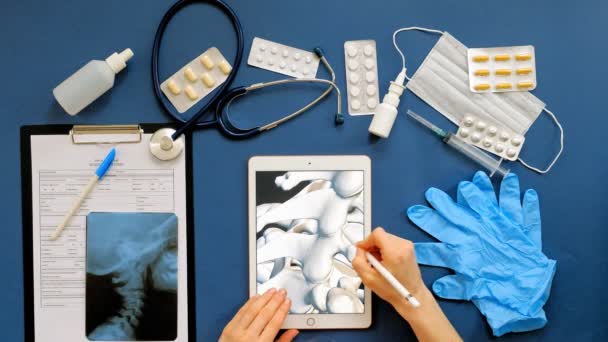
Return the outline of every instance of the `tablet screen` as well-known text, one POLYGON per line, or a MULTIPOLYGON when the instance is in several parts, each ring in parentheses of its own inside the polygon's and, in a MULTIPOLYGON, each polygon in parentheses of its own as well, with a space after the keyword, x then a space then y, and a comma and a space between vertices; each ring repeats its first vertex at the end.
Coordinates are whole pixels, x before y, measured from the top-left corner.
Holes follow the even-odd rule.
POLYGON ((257 292, 261 294, 271 288, 284 288, 292 302, 289 314, 359 314, 364 312, 364 289, 360 279, 352 268, 351 261, 357 252, 352 242, 363 240, 364 234, 364 171, 348 170, 344 171, 291 171, 287 172, 265 171, 256 171, 256 266, 257 292))

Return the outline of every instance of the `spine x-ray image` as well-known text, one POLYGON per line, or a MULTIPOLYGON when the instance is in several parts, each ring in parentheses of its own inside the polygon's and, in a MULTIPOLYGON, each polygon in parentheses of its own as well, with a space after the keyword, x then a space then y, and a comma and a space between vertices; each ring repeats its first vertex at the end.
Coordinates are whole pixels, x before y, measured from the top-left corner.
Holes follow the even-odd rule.
POLYGON ((86 335, 89 340, 108 341, 174 341, 177 335, 177 217, 171 213, 92 213, 87 216, 86 276, 86 335))
POLYGON ((290 314, 330 313, 363 313, 364 291, 360 279, 352 267, 351 262, 357 250, 346 236, 358 242, 364 238, 363 171, 306 171, 276 172, 265 171, 256 173, 257 257, 257 292, 262 293, 271 288, 285 288, 292 302, 290 314))

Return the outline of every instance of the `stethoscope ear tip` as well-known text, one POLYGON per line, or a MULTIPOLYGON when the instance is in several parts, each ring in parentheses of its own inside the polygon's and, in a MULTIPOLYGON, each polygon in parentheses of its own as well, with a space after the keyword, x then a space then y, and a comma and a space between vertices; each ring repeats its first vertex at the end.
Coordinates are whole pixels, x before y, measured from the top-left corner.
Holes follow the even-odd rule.
POLYGON ((313 50, 314 53, 320 58, 322 58, 324 56, 324 52, 322 48, 318 47, 315 47, 313 50))
POLYGON ((344 122, 344 118, 343 114, 339 113, 336 113, 335 118, 335 124, 338 125, 342 125, 344 122))

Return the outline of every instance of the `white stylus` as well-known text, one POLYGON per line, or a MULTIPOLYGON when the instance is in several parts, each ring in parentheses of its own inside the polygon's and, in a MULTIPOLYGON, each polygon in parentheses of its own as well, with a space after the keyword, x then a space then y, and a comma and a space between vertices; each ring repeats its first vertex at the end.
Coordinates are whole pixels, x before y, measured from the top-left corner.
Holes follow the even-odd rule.
MULTIPOLYGON (((410 303, 413 307, 417 308, 421 306, 420 302, 389 272, 371 253, 365 251, 367 259, 374 268, 388 281, 390 285, 410 303)), ((354 245, 355 243, 344 229, 343 231, 345 237, 354 245)))
POLYGON ((395 290, 401 294, 413 307, 418 308, 421 304, 393 275, 392 275, 370 252, 366 252, 366 256, 371 265, 393 286, 395 290))

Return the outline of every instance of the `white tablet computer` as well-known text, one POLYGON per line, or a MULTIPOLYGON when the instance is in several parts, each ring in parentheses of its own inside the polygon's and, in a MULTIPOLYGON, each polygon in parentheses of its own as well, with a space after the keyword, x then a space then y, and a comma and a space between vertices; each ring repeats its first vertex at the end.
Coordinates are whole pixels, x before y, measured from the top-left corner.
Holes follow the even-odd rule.
POLYGON ((369 234, 371 225, 371 160, 366 156, 261 156, 250 158, 248 171, 249 199, 249 294, 263 293, 270 288, 285 288, 292 303, 290 312, 282 328, 313 329, 368 328, 371 323, 371 291, 363 286, 351 263, 357 249, 352 244, 369 234))

